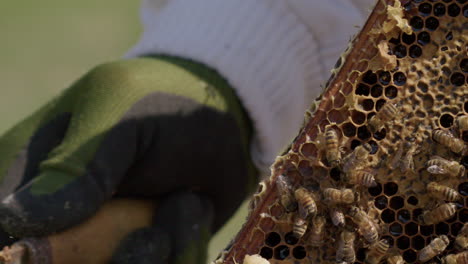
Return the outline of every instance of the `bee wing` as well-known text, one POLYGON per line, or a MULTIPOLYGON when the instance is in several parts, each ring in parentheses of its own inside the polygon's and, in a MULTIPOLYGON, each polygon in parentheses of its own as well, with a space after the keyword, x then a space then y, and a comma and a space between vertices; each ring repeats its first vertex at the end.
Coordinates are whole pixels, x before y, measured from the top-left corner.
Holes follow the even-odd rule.
POLYGON ((439 156, 435 155, 433 156, 432 157, 431 155, 430 160, 440 160, 445 161, 447 160, 439 156))
POLYGON ((282 175, 281 175, 277 177, 276 183, 277 187, 280 192, 291 192, 292 186, 291 188, 291 184, 289 180, 286 176, 282 175))
POLYGON ((408 152, 405 156, 405 158, 402 162, 400 166, 402 172, 413 171, 414 171, 414 162, 412 153, 408 152))
POLYGON ((427 171, 433 174, 446 174, 447 172, 447 171, 440 167, 436 165, 432 165, 427 168, 427 171))
POLYGON ((398 165, 400 162, 403 152, 403 147, 398 148, 398 149, 395 153, 394 157, 392 158, 390 163, 389 166, 392 170, 396 169, 398 165))

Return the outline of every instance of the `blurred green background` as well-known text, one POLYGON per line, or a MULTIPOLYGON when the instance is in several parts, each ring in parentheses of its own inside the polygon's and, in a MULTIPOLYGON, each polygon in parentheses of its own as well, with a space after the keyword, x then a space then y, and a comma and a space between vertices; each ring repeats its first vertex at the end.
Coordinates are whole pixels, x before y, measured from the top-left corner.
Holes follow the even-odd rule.
MULTIPOLYGON (((46 0, 39 1, 25 0, 17 1, 0 1, 0 121, 0 134, 29 113, 43 104, 91 68, 100 63, 117 59, 123 55, 137 40, 141 30, 138 17, 139 1, 107 0, 82 0, 78 1, 46 0)), ((210 244, 209 260, 213 260, 221 249, 224 248, 242 224, 246 216, 246 202, 243 207, 223 230, 216 235, 210 244)))

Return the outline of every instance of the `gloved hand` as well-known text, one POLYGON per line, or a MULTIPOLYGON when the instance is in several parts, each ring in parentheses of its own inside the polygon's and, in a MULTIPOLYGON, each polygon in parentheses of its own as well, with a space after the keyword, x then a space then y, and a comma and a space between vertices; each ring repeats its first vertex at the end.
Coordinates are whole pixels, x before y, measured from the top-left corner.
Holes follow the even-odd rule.
MULTIPOLYGON (((103 202, 115 196, 126 196, 159 199, 178 191, 190 192, 202 195, 203 204, 212 204, 212 212, 203 217, 190 219, 196 222, 211 223, 205 228, 211 232, 219 228, 241 203, 255 179, 256 172, 250 160, 248 146, 251 130, 249 120, 232 89, 217 73, 195 62, 163 56, 155 56, 101 65, 82 77, 61 95, 7 132, 0 140, 0 224, 4 231, 16 237, 43 236, 76 225, 92 215, 103 202)), ((164 214, 160 222, 167 222, 170 216, 164 214)), ((211 206, 201 206, 196 214, 211 206)))

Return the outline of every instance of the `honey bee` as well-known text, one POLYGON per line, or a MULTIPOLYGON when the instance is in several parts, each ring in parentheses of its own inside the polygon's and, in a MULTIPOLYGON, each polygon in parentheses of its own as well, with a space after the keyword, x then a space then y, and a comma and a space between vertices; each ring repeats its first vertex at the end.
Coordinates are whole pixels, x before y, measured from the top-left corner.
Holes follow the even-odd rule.
POLYGON ((463 115, 465 116, 458 116, 456 120, 456 123, 459 129, 462 130, 468 130, 468 115, 463 115))
POLYGON ((299 187, 295 192, 295 197, 298 203, 299 211, 299 215, 304 219, 305 219, 310 215, 315 215, 317 211, 317 206, 311 194, 308 190, 303 187, 299 187))
POLYGON ((355 233, 351 231, 349 231, 345 229, 346 230, 343 230, 339 237, 338 245, 336 253, 336 261, 339 262, 343 261, 347 263, 353 263, 355 260, 355 252, 354 245, 355 237, 355 233))
POLYGON ((455 247, 459 250, 463 250, 468 249, 468 223, 465 223, 463 227, 460 231, 455 240, 455 247))
POLYGON ((441 263, 444 264, 468 264, 468 251, 466 251, 456 254, 451 254, 446 256, 441 259, 441 263))
POLYGON ((305 233, 307 230, 307 226, 308 224, 306 220, 299 216, 296 216, 293 227, 293 234, 296 238, 300 239, 305 233))
POLYGON ((404 146, 403 142, 402 142, 394 154, 392 159, 391 160, 389 164, 389 168, 393 170, 397 169, 399 165, 400 165, 404 150, 404 146))
POLYGON ((364 262, 368 264, 376 264, 380 263, 381 259, 385 256, 389 248, 389 245, 387 240, 383 239, 369 247, 369 251, 367 252, 366 257, 364 262))
POLYGON ((374 187, 378 184, 375 180, 374 174, 368 171, 364 170, 355 170, 357 171, 352 171, 345 176, 344 180, 351 184, 361 185, 367 187, 374 187))
POLYGON ((427 163, 427 171, 433 174, 448 174, 449 176, 456 177, 458 176, 461 177, 465 174, 465 167, 457 162, 455 161, 450 161, 438 156, 433 156, 427 163))
POLYGON ((316 216, 312 221, 312 229, 311 229, 309 241, 311 246, 316 247, 317 247, 323 244, 324 240, 323 238, 325 233, 324 232, 324 226, 326 222, 326 219, 322 216, 316 216))
POLYGON ((430 182, 427 186, 427 190, 430 195, 441 200, 452 201, 457 201, 461 199, 461 197, 456 190, 453 189, 447 186, 442 185, 435 182, 430 182))
POLYGON ((455 137, 449 132, 447 132, 443 130, 438 129, 433 131, 432 136, 433 140, 444 146, 448 147, 451 151, 456 153, 460 153, 464 152, 465 148, 465 144, 463 140, 460 139, 455 137))
MULTIPOLYGON (((418 153, 418 146, 411 144, 411 145, 401 161, 400 167, 401 171, 405 173, 405 172, 410 171, 414 171, 414 155, 418 153)), ((408 144, 410 144, 409 141, 408 144)))
POLYGON ((296 210, 297 208, 297 203, 292 193, 292 186, 289 180, 286 176, 282 175, 279 175, 276 180, 276 184, 280 197, 280 202, 286 210, 288 212, 292 212, 296 210))
POLYGON ((455 214, 457 209, 457 205, 454 203, 447 203, 442 205, 441 205, 432 210, 428 211, 426 211, 421 215, 419 217, 420 222, 421 222, 426 225, 436 224, 438 223, 449 219, 455 214))
POLYGON ((390 264, 405 264, 405 263, 402 256, 399 254, 395 254, 393 255, 388 258, 387 259, 387 263, 390 264))
POLYGON ((352 207, 350 210, 349 215, 352 219, 353 222, 357 225, 362 236, 371 244, 377 241, 378 237, 378 232, 376 226, 365 212, 356 207, 352 207))
POLYGON ((354 202, 355 200, 355 196, 352 190, 350 189, 345 189, 325 188, 323 191, 324 201, 331 204, 350 204, 354 202))
POLYGON ((340 209, 336 208, 331 208, 330 211, 330 217, 332 221, 332 222, 335 226, 342 227, 345 225, 345 218, 344 214, 340 209))
POLYGON ((430 244, 425 247, 421 250, 419 255, 419 259, 421 262, 425 262, 440 254, 445 250, 448 245, 450 241, 446 235, 441 235, 430 242, 430 244))
POLYGON ((335 167, 338 166, 341 160, 341 153, 339 147, 338 137, 337 133, 334 129, 329 126, 328 126, 325 131, 326 154, 326 158, 331 167, 335 167))
POLYGON ((366 163, 370 152, 371 152, 372 148, 370 144, 366 143, 365 144, 358 146, 348 155, 344 158, 343 163, 342 171, 345 173, 349 173, 352 170, 362 168, 366 163))
POLYGON ((393 119, 394 119, 398 112, 398 110, 395 104, 389 103, 385 103, 377 114, 370 119, 369 124, 369 125, 371 132, 375 132, 381 129, 385 124, 386 123, 393 119))

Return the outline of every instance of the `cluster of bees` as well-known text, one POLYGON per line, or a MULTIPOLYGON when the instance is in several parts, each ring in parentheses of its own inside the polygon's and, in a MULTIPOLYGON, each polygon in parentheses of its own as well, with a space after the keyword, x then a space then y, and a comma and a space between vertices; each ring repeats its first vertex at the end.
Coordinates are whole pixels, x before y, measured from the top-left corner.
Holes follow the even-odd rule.
MULTIPOLYGON (((359 201, 359 194, 356 190, 360 187, 375 187, 377 184, 369 157, 373 147, 367 143, 358 146, 346 156, 342 157, 342 151, 339 147, 339 138, 334 128, 329 124, 324 130, 325 146, 325 156, 329 165, 340 169, 344 186, 352 186, 352 188, 323 188, 320 194, 312 191, 302 186, 294 186, 286 175, 279 175, 276 180, 276 185, 280 195, 280 202, 288 213, 296 212, 293 227, 293 234, 300 239, 310 228, 307 243, 313 247, 319 247, 324 243, 326 216, 317 210, 317 201, 325 204, 332 224, 339 228, 340 232, 336 238, 336 263, 352 263, 356 261, 356 252, 355 248, 356 234, 361 235, 368 247, 364 263, 375 264, 379 263, 384 259, 391 264, 401 264, 405 262, 399 253, 389 253, 389 242, 385 239, 380 239, 378 226, 370 215, 355 204, 359 201), (345 222, 349 218, 354 224, 345 222)), ((435 209, 423 212, 418 219, 421 225, 427 225, 436 224, 447 220, 454 216, 459 206, 456 202, 463 199, 456 190, 437 182, 433 181, 426 185, 427 194, 441 202, 435 209)), ((448 160, 438 156, 433 156, 426 163, 426 170, 433 175, 445 175, 449 177, 465 177, 465 167, 456 161, 448 160)), ((468 149, 464 141, 458 138, 457 130, 448 131, 437 129, 432 132, 432 140, 457 154, 466 155, 468 149)), ((460 253, 445 256, 440 260, 444 264, 468 264, 468 224, 466 222, 454 241, 455 247, 460 253)), ((413 156, 418 152, 417 147, 409 144, 397 150, 389 166, 392 170, 398 167, 403 171, 414 170, 413 156), (407 150, 403 156, 403 149, 407 150)), ((426 262, 444 252, 450 242, 446 235, 440 235, 434 239, 419 252, 419 262, 426 262)), ((372 132, 378 131, 391 121, 398 111, 397 105, 390 103, 386 103, 377 114, 369 120, 369 126, 372 132)), ((460 130, 468 130, 468 115, 456 117, 456 127, 460 130)))

